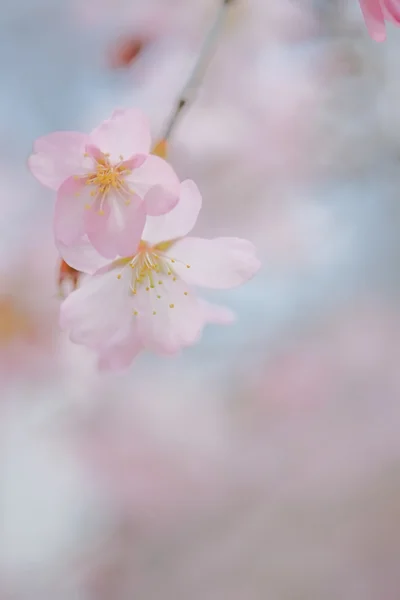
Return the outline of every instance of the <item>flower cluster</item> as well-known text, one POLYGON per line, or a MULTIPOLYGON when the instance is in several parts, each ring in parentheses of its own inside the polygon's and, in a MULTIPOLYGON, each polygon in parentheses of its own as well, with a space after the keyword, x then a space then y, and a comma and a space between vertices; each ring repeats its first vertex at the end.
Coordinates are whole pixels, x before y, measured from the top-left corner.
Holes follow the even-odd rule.
POLYGON ((118 110, 89 135, 72 132, 57 132, 36 140, 29 164, 32 173, 43 184, 57 191, 54 221, 54 235, 61 257, 69 267, 84 274, 79 287, 66 298, 61 307, 61 326, 70 332, 71 340, 98 352, 100 367, 114 369, 127 367, 141 350, 145 349, 161 354, 173 354, 197 341, 206 323, 229 323, 234 319, 231 311, 223 307, 212 305, 197 297, 195 290, 196 286, 222 289, 233 288, 251 278, 259 268, 253 245, 248 241, 236 238, 205 239, 188 236, 195 224, 202 204, 201 194, 193 180, 180 181, 173 169, 162 156, 164 145, 158 146, 157 154, 151 151, 151 139, 149 125, 144 115, 136 109, 118 110))

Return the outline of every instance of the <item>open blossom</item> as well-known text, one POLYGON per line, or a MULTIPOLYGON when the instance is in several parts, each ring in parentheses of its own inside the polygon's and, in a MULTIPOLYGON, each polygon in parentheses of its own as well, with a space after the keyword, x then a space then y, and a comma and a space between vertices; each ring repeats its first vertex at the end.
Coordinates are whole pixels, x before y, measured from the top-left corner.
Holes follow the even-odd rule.
POLYGON ((236 238, 205 239, 187 236, 194 226, 201 208, 201 195, 194 182, 187 180, 181 184, 180 201, 172 211, 164 216, 147 219, 142 241, 134 255, 109 262, 98 254, 84 238, 75 246, 58 245, 62 256, 71 266, 93 276, 86 278, 79 289, 71 293, 61 306, 61 327, 70 331, 71 340, 98 351, 102 368, 120 368, 128 366, 143 348, 159 354, 174 354, 182 348, 197 342, 206 323, 228 323, 232 321, 232 313, 226 308, 209 304, 196 296, 194 286, 224 289, 236 287, 251 278, 260 267, 253 245, 248 241, 236 238))
POLYGON ((180 182, 171 166, 163 159, 150 153, 151 139, 148 122, 143 114, 135 109, 114 111, 110 119, 104 122, 89 135, 75 132, 55 132, 36 140, 29 164, 31 171, 41 183, 57 191, 54 224, 56 239, 67 246, 73 244, 85 234, 100 254, 111 259, 119 255, 126 256, 135 252, 143 231, 147 215, 161 215, 172 209, 179 199, 180 182))
POLYGON ((360 0, 361 9, 370 35, 375 41, 380 42, 386 40, 386 30, 385 21, 390 21, 400 26, 400 0, 360 0))

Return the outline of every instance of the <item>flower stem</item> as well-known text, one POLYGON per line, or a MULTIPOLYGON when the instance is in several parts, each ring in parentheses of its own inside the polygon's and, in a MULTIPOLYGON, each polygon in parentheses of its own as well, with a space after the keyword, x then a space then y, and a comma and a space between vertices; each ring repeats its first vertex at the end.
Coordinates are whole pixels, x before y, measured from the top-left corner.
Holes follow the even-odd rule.
POLYGON ((194 98, 211 58, 212 52, 215 47, 216 42, 221 32, 227 11, 228 6, 232 4, 236 0, 220 0, 220 5, 215 20, 204 41, 197 60, 194 65, 189 77, 185 84, 174 109, 168 122, 163 135, 161 139, 168 141, 177 123, 182 112, 194 98))

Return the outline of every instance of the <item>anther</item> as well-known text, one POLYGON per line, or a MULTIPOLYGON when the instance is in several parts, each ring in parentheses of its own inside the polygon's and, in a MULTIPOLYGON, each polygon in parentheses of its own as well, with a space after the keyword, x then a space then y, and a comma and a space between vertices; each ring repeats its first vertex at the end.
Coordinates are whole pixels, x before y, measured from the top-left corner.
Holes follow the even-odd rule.
POLYGON ((174 308, 174 304, 170 304, 169 306, 171 309, 174 308))
POLYGON ((191 265, 188 265, 187 263, 186 268, 190 269, 188 268, 191 268, 191 265))
POLYGON ((158 284, 160 284, 161 286, 162 282, 161 279, 160 281, 159 279, 158 284))
POLYGON ((146 287, 146 291, 149 291, 150 289, 150 287, 146 287))
POLYGON ((176 281, 178 279, 175 277, 173 277, 173 281, 176 281))
POLYGON ((118 274, 117 277, 117 279, 121 279, 122 275, 120 274, 118 274))
POLYGON ((188 294, 188 292, 184 292, 184 295, 187 296, 188 294))
POLYGON ((137 316, 138 315, 138 311, 134 310, 136 311, 133 311, 133 315, 137 316))
POLYGON ((156 296, 158 297, 156 298, 161 299, 161 296, 159 295, 156 296))
POLYGON ((89 210, 93 207, 89 204, 85 204, 84 208, 87 210, 89 210))
POLYGON ((104 216, 105 212, 104 214, 104 210, 99 210, 98 213, 99 216, 104 216))
POLYGON ((153 315, 156 315, 156 311, 153 311, 153 315))

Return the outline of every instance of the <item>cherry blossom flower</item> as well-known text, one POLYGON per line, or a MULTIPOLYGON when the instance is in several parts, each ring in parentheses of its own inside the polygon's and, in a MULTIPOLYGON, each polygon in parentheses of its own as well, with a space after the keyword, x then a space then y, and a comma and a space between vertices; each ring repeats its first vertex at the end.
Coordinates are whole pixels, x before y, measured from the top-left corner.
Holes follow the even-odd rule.
POLYGON ((367 28, 372 39, 378 42, 383 42, 386 38, 386 30, 385 21, 390 21, 400 26, 400 0, 360 0, 360 4, 367 28))
POLYGON ((146 215, 161 215, 172 209, 178 201, 180 182, 171 166, 163 159, 150 153, 151 141, 149 126, 144 115, 136 109, 114 111, 110 119, 105 121, 89 135, 75 132, 55 132, 36 140, 29 164, 32 173, 44 185, 58 191, 54 220, 55 238, 69 246, 86 234, 94 247, 104 256, 112 259, 119 255, 126 256, 135 252, 145 225, 146 215))
POLYGON ((135 255, 110 262, 98 255, 85 238, 76 246, 59 245, 59 249, 65 261, 73 267, 93 276, 83 281, 80 288, 70 294, 61 307, 61 327, 70 331, 70 340, 99 351, 101 368, 116 368, 127 367, 141 350, 146 349, 162 355, 175 354, 182 348, 197 343, 206 323, 230 323, 233 318, 231 311, 223 307, 212 305, 197 297, 193 286, 226 289, 236 287, 251 278, 260 268, 253 244, 243 239, 223 237, 212 239, 186 237, 195 225, 202 203, 200 192, 194 182, 187 180, 181 184, 180 201, 174 210, 162 217, 148 217, 142 240, 135 255))

